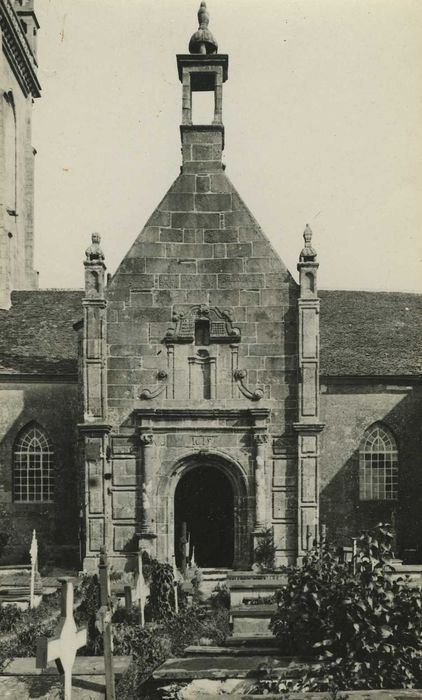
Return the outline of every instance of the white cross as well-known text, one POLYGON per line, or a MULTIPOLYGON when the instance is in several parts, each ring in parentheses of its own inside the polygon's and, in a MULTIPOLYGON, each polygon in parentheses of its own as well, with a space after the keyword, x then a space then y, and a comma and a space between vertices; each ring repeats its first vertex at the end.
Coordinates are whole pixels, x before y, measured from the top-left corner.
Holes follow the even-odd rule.
POLYGON ((31 566, 30 592, 30 609, 34 608, 35 602, 35 578, 37 570, 38 556, 38 546, 35 529, 34 529, 30 548, 31 566))
POLYGON ((61 599, 61 617, 56 632, 56 637, 50 640, 44 636, 38 640, 37 649, 36 668, 45 668, 50 661, 55 660, 57 666, 60 673, 64 675, 64 696, 65 700, 71 700, 72 674, 72 670, 78 649, 86 645, 87 641, 87 629, 85 628, 78 630, 75 623, 73 615, 73 602, 74 598, 73 585, 70 579, 64 578, 59 580, 62 584, 61 599))

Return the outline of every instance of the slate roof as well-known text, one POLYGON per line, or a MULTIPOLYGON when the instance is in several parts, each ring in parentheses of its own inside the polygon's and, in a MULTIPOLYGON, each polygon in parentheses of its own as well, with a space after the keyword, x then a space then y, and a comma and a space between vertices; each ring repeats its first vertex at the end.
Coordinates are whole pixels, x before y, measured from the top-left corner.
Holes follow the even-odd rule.
POLYGON ((84 294, 82 290, 39 289, 12 292, 10 309, 0 311, 0 374, 48 374, 52 375, 77 374, 77 335, 72 325, 82 318, 82 298, 84 294))
POLYGON ((396 375, 422 375, 422 295, 409 293, 350 291, 328 291, 318 291, 321 302, 320 327, 320 344, 321 374, 334 376, 343 375, 396 375))
MULTIPOLYGON (((422 295, 407 293, 320 290, 319 295, 321 302, 320 331, 321 353, 321 374, 331 376, 383 376, 422 376, 422 295)), ((56 375, 77 373, 77 335, 72 325, 82 319, 82 306, 83 290, 46 290, 16 291, 12 293, 12 304, 9 310, 0 310, 0 374, 49 374, 56 375)))

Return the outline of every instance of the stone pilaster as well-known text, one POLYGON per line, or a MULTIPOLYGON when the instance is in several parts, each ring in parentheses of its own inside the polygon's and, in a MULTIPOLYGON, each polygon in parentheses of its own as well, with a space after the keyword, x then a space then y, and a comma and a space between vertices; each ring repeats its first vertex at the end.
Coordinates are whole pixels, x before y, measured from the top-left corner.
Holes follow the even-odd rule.
POLYGON ((104 256, 100 247, 100 234, 92 234, 92 245, 86 250, 85 271, 85 296, 83 300, 84 317, 83 338, 83 375, 84 397, 84 421, 98 421, 105 420, 107 407, 106 354, 106 309, 107 303, 105 297, 105 269, 104 256))
POLYGON ((82 496, 84 507, 85 545, 84 570, 95 570, 97 565, 96 560, 103 545, 108 551, 112 551, 113 542, 111 472, 110 463, 108 458, 109 450, 109 437, 111 426, 104 423, 84 423, 77 426, 82 440, 84 459, 84 490, 82 496))
POLYGON ((300 295, 298 303, 299 331, 299 397, 298 420, 294 425, 298 438, 298 554, 299 560, 312 545, 313 540, 318 539, 319 523, 319 463, 318 436, 323 427, 319 419, 319 300, 317 296, 317 272, 316 251, 311 247, 312 233, 307 225, 304 234, 305 246, 301 252, 298 267, 300 279, 300 295))
POLYGON ((86 548, 84 568, 95 569, 100 547, 105 546, 107 551, 111 552, 113 547, 112 498, 112 476, 109 459, 109 435, 111 428, 105 421, 107 416, 106 377, 106 336, 105 264, 99 234, 92 234, 92 243, 86 251, 85 270, 85 296, 83 300, 83 333, 82 356, 83 396, 83 423, 79 425, 79 431, 82 438, 85 488, 85 497, 83 501, 85 508, 86 548))
POLYGON ((154 486, 154 475, 156 471, 156 449, 154 433, 142 433, 140 439, 142 446, 142 462, 143 466, 141 502, 142 506, 142 518, 140 534, 142 539, 152 539, 156 537, 156 522, 155 509, 154 486))
POLYGON ((256 449, 255 458, 255 497, 256 501, 255 510, 255 533, 260 533, 265 529, 267 518, 266 505, 267 501, 266 484, 266 464, 265 460, 266 452, 266 446, 268 439, 268 433, 257 433, 254 437, 256 449))

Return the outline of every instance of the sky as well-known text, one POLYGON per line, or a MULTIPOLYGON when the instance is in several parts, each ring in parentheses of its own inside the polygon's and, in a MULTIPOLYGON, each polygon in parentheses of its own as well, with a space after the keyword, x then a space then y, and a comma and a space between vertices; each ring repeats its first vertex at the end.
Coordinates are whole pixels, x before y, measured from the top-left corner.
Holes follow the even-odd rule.
MULTIPOLYGON (((319 263, 319 287, 327 289, 366 289, 422 292, 422 3, 418 0, 209 0, 210 26, 222 53, 229 53, 229 78, 223 89, 226 173, 294 276, 306 222, 312 227, 319 263)), ((176 53, 187 53, 188 40, 197 27, 198 0, 35 0, 39 25, 38 59, 42 96, 34 105, 33 142, 36 149, 35 228, 35 262, 42 287, 83 287, 83 255, 93 231, 100 231, 108 269, 112 274, 179 172, 181 161, 179 127, 181 119, 181 90, 176 67, 176 53)))

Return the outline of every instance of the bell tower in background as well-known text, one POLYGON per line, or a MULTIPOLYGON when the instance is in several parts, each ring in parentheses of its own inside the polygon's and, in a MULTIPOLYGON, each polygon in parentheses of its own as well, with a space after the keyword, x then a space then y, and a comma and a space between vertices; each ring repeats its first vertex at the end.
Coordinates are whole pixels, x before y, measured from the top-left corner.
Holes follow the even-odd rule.
POLYGON ((32 107, 35 98, 40 97, 40 86, 37 76, 36 43, 39 26, 34 11, 33 0, 15 0, 11 2, 0 0, 0 22, 2 50, 0 54, 0 308, 9 308, 11 291, 22 289, 33 289, 38 287, 38 274, 34 269, 34 170, 35 150, 32 145, 32 107))

